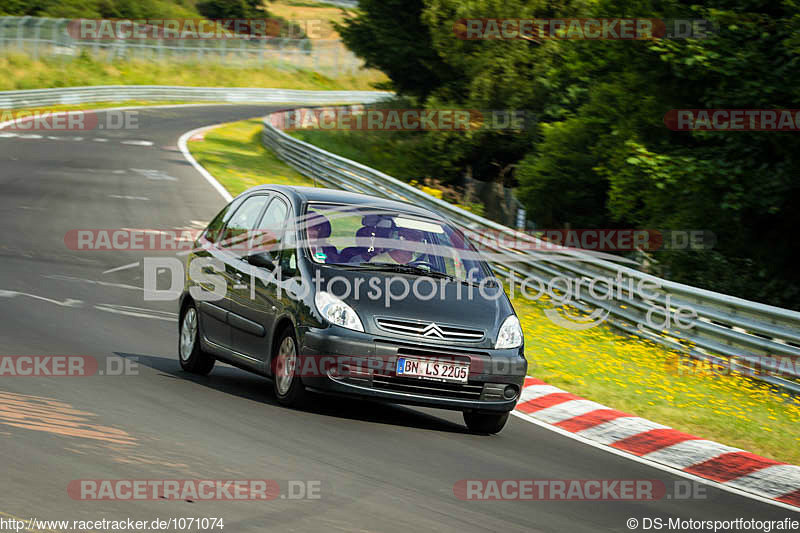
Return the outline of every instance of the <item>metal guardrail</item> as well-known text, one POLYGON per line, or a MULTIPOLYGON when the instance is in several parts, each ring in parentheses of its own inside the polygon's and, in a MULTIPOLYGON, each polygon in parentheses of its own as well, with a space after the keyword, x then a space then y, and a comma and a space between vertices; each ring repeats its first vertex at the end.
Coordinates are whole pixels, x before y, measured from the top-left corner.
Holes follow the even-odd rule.
POLYGON ((264 121, 262 142, 281 158, 300 172, 329 186, 414 203, 445 214, 469 235, 499 235, 504 239, 481 239, 494 269, 518 284, 525 279, 537 280, 545 286, 557 279, 582 280, 586 283, 599 278, 608 281, 601 290, 583 292, 569 304, 585 313, 599 312, 607 316, 604 321, 621 330, 725 368, 750 375, 754 378, 796 393, 800 393, 800 313, 702 289, 662 279, 587 253, 558 247, 476 215, 439 199, 384 173, 326 151, 288 135, 273 125, 285 123, 267 116, 264 121), (653 327, 681 308, 694 310, 697 315, 691 328, 653 327), (768 363, 783 361, 781 367, 771 371, 768 363), (649 283, 644 295, 639 282, 649 283))
POLYGON ((179 86, 92 86, 90 87, 78 87, 0 92, 0 109, 12 109, 58 105, 76 105, 86 103, 124 101, 132 100, 243 103, 272 103, 325 104, 372 102, 385 97, 390 93, 371 91, 316 91, 258 88, 183 87, 179 86))

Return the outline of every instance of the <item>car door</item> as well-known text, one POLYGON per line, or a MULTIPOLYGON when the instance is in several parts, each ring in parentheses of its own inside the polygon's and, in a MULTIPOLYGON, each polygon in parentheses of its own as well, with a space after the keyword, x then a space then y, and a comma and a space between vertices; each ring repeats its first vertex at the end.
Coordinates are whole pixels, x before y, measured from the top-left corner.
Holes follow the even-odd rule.
MULTIPOLYGON (((214 218, 198 241, 197 246, 191 257, 190 261, 202 261, 203 265, 201 269, 203 274, 221 275, 225 279, 224 256, 219 246, 224 238, 225 229, 229 221, 241 205, 245 198, 241 196, 230 203, 214 218), (218 269, 214 267, 214 263, 222 266, 218 269)), ((201 330, 206 340, 218 346, 230 347, 230 328, 227 322, 227 316, 229 305, 226 280, 226 294, 221 300, 198 300, 197 305, 201 330)), ((193 281, 208 293, 213 292, 214 286, 200 281, 193 281)))
POLYGON ((249 253, 249 238, 261 217, 269 199, 269 195, 257 194, 246 198, 227 222, 212 251, 213 257, 221 262, 224 270, 219 273, 225 278, 226 286, 226 295, 224 299, 218 302, 210 302, 205 305, 208 314, 218 315, 222 313, 225 318, 226 323, 224 339, 219 344, 228 348, 235 349, 232 339, 232 329, 236 326, 242 327, 231 313, 233 293, 244 283, 244 275, 238 268, 241 258, 249 253))
POLYGON ((282 306, 275 277, 280 275, 276 268, 290 210, 287 200, 276 194, 270 202, 254 233, 260 240, 260 246, 253 246, 255 252, 248 257, 243 257, 237 264, 242 281, 231 293, 232 342, 235 350, 260 361, 268 361, 270 353, 270 340, 274 332, 275 319, 282 306), (262 247, 270 251, 269 255, 265 255, 258 249, 262 247), (261 252, 260 260, 255 256, 261 252))

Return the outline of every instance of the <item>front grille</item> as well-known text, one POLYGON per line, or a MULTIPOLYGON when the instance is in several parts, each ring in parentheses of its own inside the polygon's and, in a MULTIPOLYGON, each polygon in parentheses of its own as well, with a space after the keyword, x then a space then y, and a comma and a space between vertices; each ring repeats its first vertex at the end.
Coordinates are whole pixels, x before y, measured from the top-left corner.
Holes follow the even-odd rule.
POLYGON ((483 351, 463 350, 449 346, 425 345, 391 341, 384 338, 381 339, 375 338, 376 347, 380 353, 390 352, 399 356, 405 356, 431 358, 443 357, 452 360, 464 362, 470 362, 471 358, 476 357, 481 357, 488 358, 489 354, 483 351))
POLYGON ((437 339, 462 342, 478 342, 483 340, 485 333, 481 330, 471 329, 453 325, 439 324, 432 322, 427 322, 390 318, 377 318, 376 321, 379 328, 392 333, 403 335, 411 335, 435 340, 437 339))

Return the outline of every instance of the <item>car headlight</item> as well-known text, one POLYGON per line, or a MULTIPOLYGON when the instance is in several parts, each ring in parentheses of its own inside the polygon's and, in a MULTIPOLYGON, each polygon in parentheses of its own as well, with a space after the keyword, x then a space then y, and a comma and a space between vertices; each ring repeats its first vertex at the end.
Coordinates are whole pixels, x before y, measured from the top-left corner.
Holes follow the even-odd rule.
POLYGON ((315 299, 315 303, 318 310, 324 318, 333 324, 341 326, 350 329, 363 332, 364 330, 361 320, 353 308, 338 298, 324 291, 316 292, 315 299))
POLYGON ((519 319, 514 315, 510 315, 503 323, 499 331, 495 347, 495 349, 507 349, 516 348, 522 345, 523 341, 523 334, 519 319))

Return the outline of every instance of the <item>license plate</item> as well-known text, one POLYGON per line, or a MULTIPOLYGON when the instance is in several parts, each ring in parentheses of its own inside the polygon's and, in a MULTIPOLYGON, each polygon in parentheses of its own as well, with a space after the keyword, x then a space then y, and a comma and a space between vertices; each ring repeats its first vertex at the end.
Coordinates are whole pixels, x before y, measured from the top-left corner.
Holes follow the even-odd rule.
POLYGON ((397 359, 396 372, 398 376, 416 377, 416 378, 465 383, 467 382, 469 373, 469 363, 465 363, 414 358, 401 357, 397 359))

